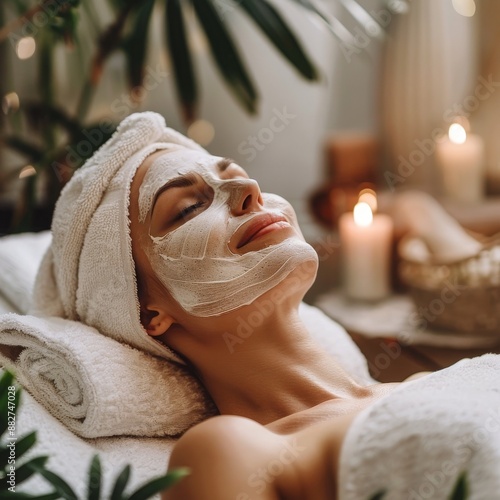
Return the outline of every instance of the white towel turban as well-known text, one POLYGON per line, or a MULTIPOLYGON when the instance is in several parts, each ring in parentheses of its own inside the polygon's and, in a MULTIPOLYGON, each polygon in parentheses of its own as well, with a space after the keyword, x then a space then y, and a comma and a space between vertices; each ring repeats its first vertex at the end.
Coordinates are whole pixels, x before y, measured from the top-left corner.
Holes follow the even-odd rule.
POLYGON ((172 351, 149 336, 141 324, 136 278, 129 227, 129 203, 130 185, 137 169, 148 155, 159 149, 167 148, 173 144, 196 150, 205 151, 199 145, 167 126, 163 117, 153 112, 135 113, 123 120, 112 137, 78 170, 64 188, 56 205, 52 223, 53 240, 41 264, 35 284, 33 313, 49 316, 57 316, 82 322, 97 329, 103 334, 152 354, 182 362, 172 351))

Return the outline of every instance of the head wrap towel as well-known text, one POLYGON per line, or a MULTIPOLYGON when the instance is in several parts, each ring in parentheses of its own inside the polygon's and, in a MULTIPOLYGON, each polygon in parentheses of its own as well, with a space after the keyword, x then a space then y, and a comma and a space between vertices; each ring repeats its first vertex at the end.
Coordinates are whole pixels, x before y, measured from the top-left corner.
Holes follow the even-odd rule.
POLYGON ((129 227, 129 203, 130 185, 137 169, 148 155, 159 149, 167 148, 173 144, 201 151, 205 151, 199 145, 174 130, 166 127, 164 117, 152 112, 135 113, 124 120, 113 135, 74 175, 62 191, 56 206, 52 223, 52 243, 44 257, 35 283, 33 313, 60 317, 80 321, 97 329, 103 334, 152 354, 180 361, 172 351, 149 336, 140 323, 140 311, 129 227))

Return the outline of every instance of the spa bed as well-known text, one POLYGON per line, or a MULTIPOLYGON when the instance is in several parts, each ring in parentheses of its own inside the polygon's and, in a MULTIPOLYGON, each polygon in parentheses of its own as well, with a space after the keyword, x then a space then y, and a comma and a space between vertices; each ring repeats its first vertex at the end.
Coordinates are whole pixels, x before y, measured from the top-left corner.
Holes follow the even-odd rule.
MULTIPOLYGON (((108 491, 114 479, 126 463, 132 464, 132 470, 129 491, 149 479, 165 472, 169 455, 176 440, 176 436, 162 434, 161 429, 154 432, 147 430, 148 437, 142 436, 139 424, 133 430, 134 436, 126 435, 123 430, 115 436, 112 429, 127 429, 123 424, 123 410, 114 416, 121 426, 93 420, 88 424, 84 418, 77 418, 63 424, 55 415, 59 415, 54 400, 54 380, 45 380, 43 370, 44 359, 38 360, 27 368, 18 365, 15 356, 10 355, 9 342, 6 330, 12 329, 13 324, 21 324, 29 316, 12 316, 7 313, 26 314, 31 304, 31 292, 37 269, 51 238, 50 232, 42 232, 0 237, 0 337, 0 363, 17 371, 18 378, 25 381, 21 407, 16 422, 16 432, 19 437, 37 429, 37 443, 30 455, 50 455, 47 467, 65 478, 79 496, 83 497, 86 493, 88 468, 93 454, 99 453, 103 466, 104 492, 108 491), (31 370, 39 373, 23 373, 31 370), (153 438, 151 434, 162 435, 153 438)), ((342 328, 314 307, 302 303, 300 312, 308 327, 327 351, 362 384, 374 383, 368 372, 366 360, 347 334, 342 328)), ((39 493, 50 491, 50 486, 38 476, 23 484, 22 490, 39 493)), ((103 408, 89 408, 104 419, 109 417, 109 411, 102 402, 103 408)), ((71 364, 71 342, 64 336, 65 341, 64 348, 68 354, 66 364, 71 364)), ((200 419, 200 413, 196 408, 192 410, 195 419, 200 419)), ((64 392, 64 382, 55 389, 64 392)), ((134 410, 129 406, 128 412, 132 414, 134 410)), ((116 369, 128 370, 122 366, 116 369)), ((75 336, 75 352, 77 342, 75 336)))
MULTIPOLYGON (((0 237, 0 366, 12 368, 24 389, 21 407, 16 419, 16 435, 20 437, 37 429, 37 443, 30 455, 50 455, 47 466, 66 480, 81 499, 86 496, 88 469, 93 455, 99 453, 103 467, 103 495, 107 497, 114 479, 127 463, 133 465, 129 491, 166 470, 170 453, 182 427, 213 414, 213 408, 206 404, 195 382, 178 373, 168 363, 118 343, 85 326, 67 320, 34 318, 26 314, 30 307, 32 288, 38 266, 51 238, 50 232, 0 237)), ((469 485, 469 495, 466 500, 490 500, 498 497, 500 485, 500 392, 497 387, 500 376, 499 355, 490 355, 463 360, 449 368, 404 384, 359 414, 348 432, 342 451, 339 476, 340 500, 366 500, 385 490, 383 500, 424 499, 447 500, 461 478, 466 477, 469 485)), ((362 385, 373 383, 365 359, 345 330, 317 309, 302 303, 299 311, 311 334, 322 347, 362 385)), ((31 493, 48 493, 52 488, 39 476, 34 476, 19 488, 31 493)))

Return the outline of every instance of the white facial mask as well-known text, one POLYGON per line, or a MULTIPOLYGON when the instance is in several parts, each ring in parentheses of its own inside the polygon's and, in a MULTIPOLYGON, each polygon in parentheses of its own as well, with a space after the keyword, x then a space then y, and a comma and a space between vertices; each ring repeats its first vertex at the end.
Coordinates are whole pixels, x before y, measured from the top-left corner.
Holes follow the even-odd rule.
POLYGON ((246 189, 251 179, 232 179, 222 180, 214 173, 213 166, 221 159, 186 149, 163 155, 154 160, 145 176, 139 192, 139 219, 144 222, 158 190, 174 177, 194 173, 199 175, 213 191, 213 198, 208 208, 163 236, 150 235, 151 243, 145 249, 154 272, 176 301, 187 311, 195 316, 204 317, 219 315, 249 304, 284 280, 297 266, 307 261, 317 262, 317 255, 313 248, 297 236, 288 238, 282 242, 240 255, 231 252, 227 244, 238 229, 257 215, 272 213, 285 217, 290 223, 296 219, 292 208, 284 199, 275 195, 263 194, 264 206, 260 211, 237 216, 233 216, 230 209, 234 195, 241 199, 241 189, 246 189))

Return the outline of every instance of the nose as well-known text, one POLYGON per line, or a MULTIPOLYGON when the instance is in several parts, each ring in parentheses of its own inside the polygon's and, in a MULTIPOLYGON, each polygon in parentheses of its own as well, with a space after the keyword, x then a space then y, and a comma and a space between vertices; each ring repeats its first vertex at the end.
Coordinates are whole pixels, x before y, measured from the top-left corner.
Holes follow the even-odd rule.
POLYGON ((233 215, 237 216, 259 210, 263 205, 263 201, 259 185, 254 179, 235 179, 228 182, 227 188, 230 190, 230 194, 228 204, 233 215))

